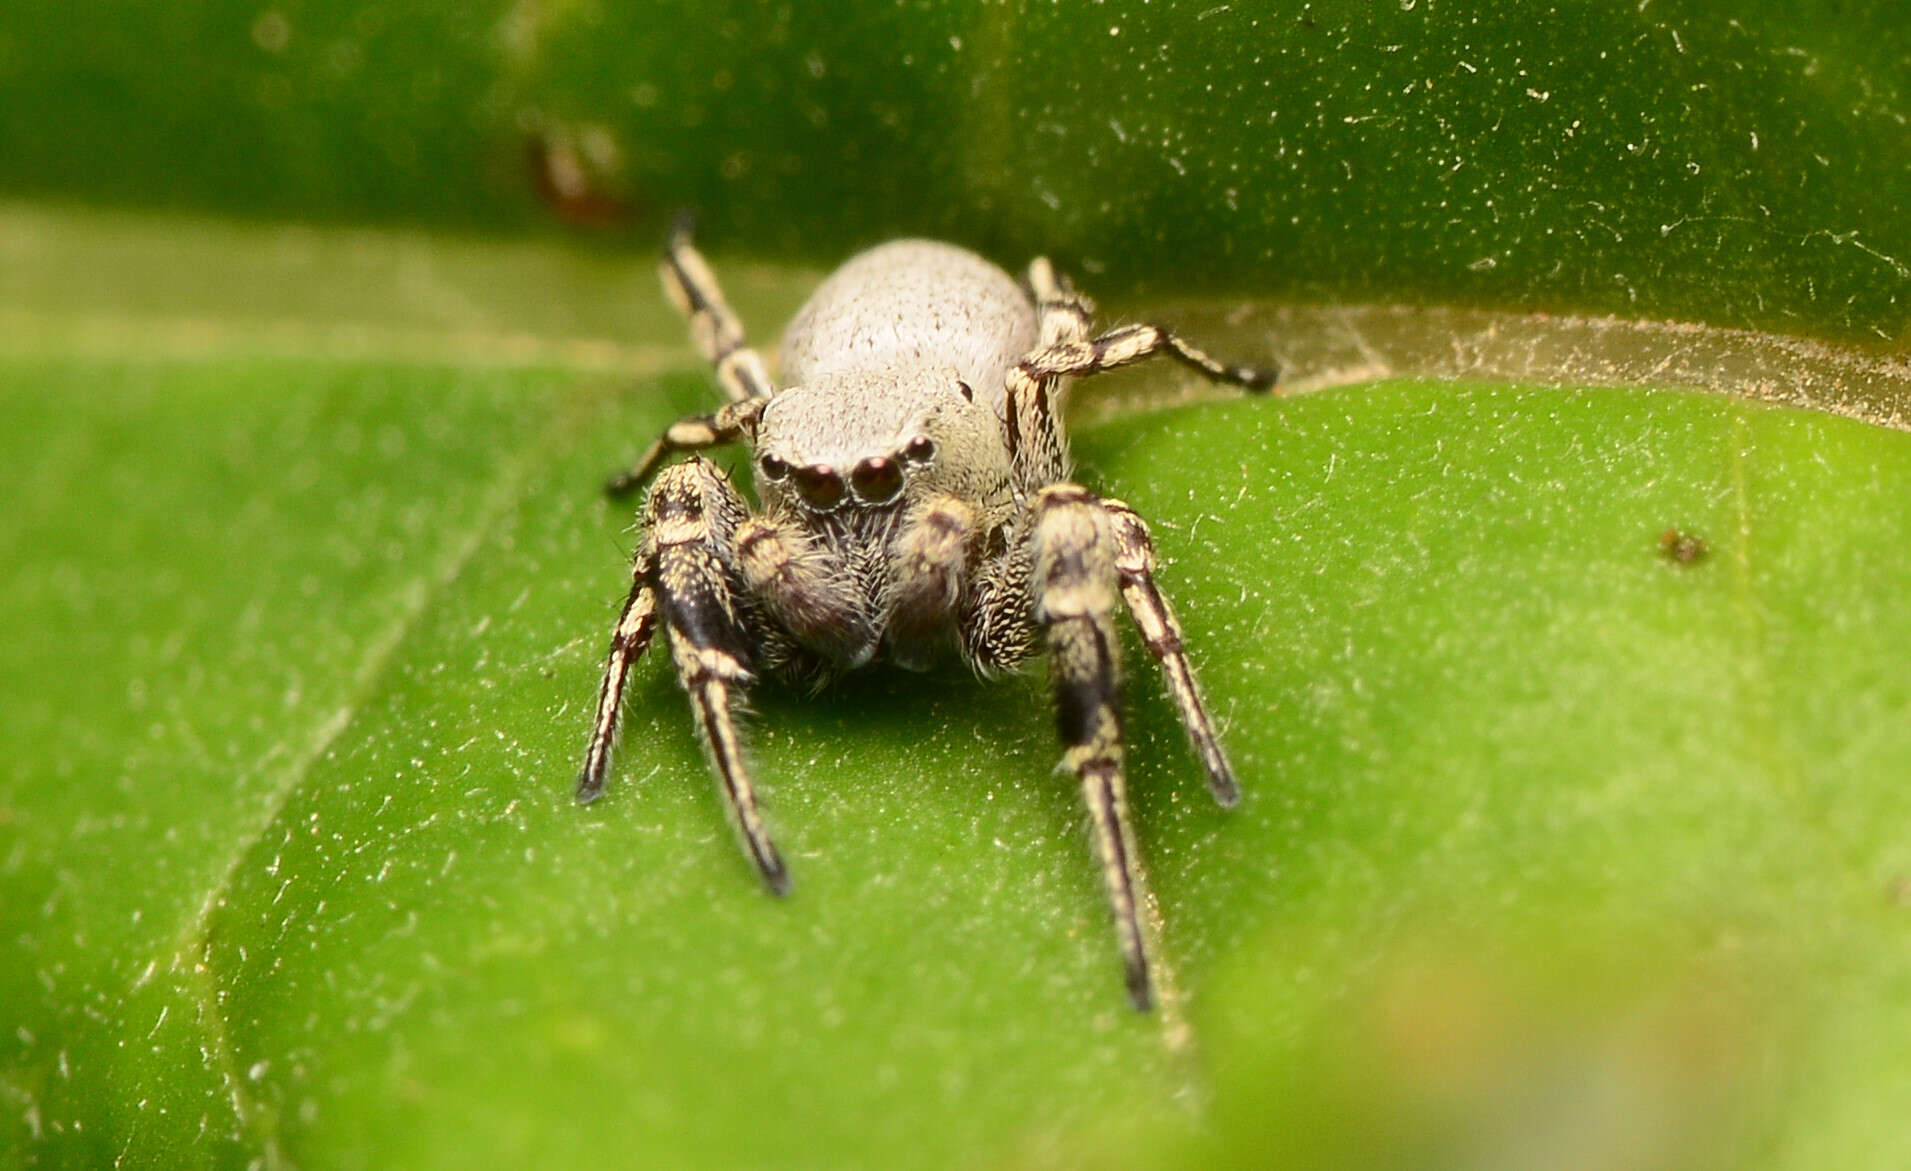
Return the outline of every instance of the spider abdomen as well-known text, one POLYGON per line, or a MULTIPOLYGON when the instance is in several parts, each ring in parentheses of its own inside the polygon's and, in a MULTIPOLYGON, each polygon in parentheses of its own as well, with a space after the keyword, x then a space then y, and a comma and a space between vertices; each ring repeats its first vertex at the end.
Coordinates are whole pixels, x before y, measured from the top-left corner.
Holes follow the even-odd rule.
POLYGON ((843 373, 894 368, 952 370, 999 416, 1002 412, 1004 374, 1035 344, 1037 324, 1035 308, 1027 292, 1003 270, 974 253, 949 244, 923 240, 902 240, 879 246, 850 259, 819 287, 785 330, 780 356, 781 381, 787 385, 810 385, 843 373))

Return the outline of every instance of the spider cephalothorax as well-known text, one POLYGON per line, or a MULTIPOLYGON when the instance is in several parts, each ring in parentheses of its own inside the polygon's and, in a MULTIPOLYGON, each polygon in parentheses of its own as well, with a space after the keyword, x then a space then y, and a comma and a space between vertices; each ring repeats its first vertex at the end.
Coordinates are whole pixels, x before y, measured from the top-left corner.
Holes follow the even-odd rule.
POLYGON ((1070 482, 1066 445, 1055 408, 1069 379, 1165 353, 1216 379, 1262 389, 1273 385, 1274 370, 1222 365, 1167 331, 1143 324, 1091 335, 1091 306, 1041 259, 1030 265, 1028 291, 981 257, 946 244, 905 240, 864 252, 828 278, 790 325, 782 344, 780 388, 745 339, 706 265, 680 230, 663 258, 663 280, 731 401, 718 412, 676 422, 610 491, 641 485, 669 454, 740 442, 750 446, 758 509, 716 467, 696 457, 664 468, 645 500, 631 591, 614 634, 577 797, 587 802, 602 792, 626 677, 660 625, 748 853, 771 890, 786 892, 789 877, 758 810, 733 717, 740 692, 764 672, 812 681, 880 659, 911 669, 953 652, 985 674, 1016 668, 1039 644, 1049 652, 1065 766, 1083 782, 1124 955, 1128 992, 1138 1008, 1152 1003, 1151 965, 1138 911, 1140 874, 1123 781, 1115 609, 1124 603, 1163 673, 1218 801, 1231 806, 1240 796, 1183 652, 1179 627, 1156 583, 1148 528, 1129 507, 1070 482))

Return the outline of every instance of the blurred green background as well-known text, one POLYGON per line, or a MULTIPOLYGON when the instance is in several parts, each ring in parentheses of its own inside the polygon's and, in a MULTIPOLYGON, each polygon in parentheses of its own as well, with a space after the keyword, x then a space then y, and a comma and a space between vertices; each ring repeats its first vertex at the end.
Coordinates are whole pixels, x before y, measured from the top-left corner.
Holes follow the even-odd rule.
POLYGON ((1911 293, 1911 25, 1896 4, 1081 3, 1077 4, 155 3, 15 0, 0 9, 0 1063, 0 1163, 10 1166, 1307 1167, 1901 1167, 1911 1155, 1900 1103, 1911 1098, 1911 673, 1907 298, 1911 293), (632 534, 595 485, 670 420, 715 398, 647 269, 664 222, 693 207, 734 303, 765 345, 826 268, 855 247, 906 231, 957 238, 1010 265, 1046 251, 1121 316, 1167 311, 1220 352, 1287 361, 1293 396, 1240 402, 1165 369, 1116 376, 1078 405, 1081 477, 1144 510, 1249 799, 1216 811, 1146 664, 1130 646, 1131 776, 1169 995, 1153 1017, 1127 1011, 1076 793, 1051 772, 1056 752, 1042 679, 864 673, 817 697, 767 686, 756 699, 752 750, 797 894, 766 900, 738 858, 674 685, 656 660, 639 670, 611 792, 587 811, 567 796, 632 534), (1861 385, 1866 423, 1693 388, 1819 402, 1861 385), (1511 337, 1519 378, 1482 357, 1511 337))
POLYGON ((14 194, 276 217, 519 230, 550 218, 526 193, 555 156, 556 185, 589 180, 568 210, 648 247, 676 207, 701 209, 707 239, 760 254, 827 263, 850 247, 904 232, 949 236, 1007 257, 1052 250, 1111 290, 1213 288, 1285 297, 1425 301, 1681 319, 1903 345, 1911 260, 1911 97, 1905 13, 1894 3, 1668 0, 1633 3, 972 3, 611 3, 604 0, 517 0, 511 3, 17 0, 0 13, 0 188, 14 194))

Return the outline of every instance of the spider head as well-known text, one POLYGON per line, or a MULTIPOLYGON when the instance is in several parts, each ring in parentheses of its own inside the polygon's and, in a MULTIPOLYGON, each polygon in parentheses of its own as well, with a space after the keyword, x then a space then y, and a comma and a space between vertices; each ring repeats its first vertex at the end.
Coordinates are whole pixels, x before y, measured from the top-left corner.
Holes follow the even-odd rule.
POLYGON ((842 509, 893 509, 931 492, 968 494, 1007 480, 1007 462, 993 414, 952 371, 854 371, 779 392, 764 409, 754 437, 756 479, 766 503, 784 500, 812 513, 830 513, 842 509))

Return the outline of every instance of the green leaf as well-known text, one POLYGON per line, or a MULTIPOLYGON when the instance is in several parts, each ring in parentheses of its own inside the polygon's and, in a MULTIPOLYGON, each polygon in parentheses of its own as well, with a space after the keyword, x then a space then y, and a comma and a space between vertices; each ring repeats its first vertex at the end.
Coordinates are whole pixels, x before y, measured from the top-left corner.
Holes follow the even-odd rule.
MULTIPOLYGON (((864 672, 820 695, 760 691, 752 750, 797 890, 764 898, 734 846, 675 686, 656 660, 639 670, 611 791, 587 810, 569 800, 603 644, 626 579, 629 513, 597 498, 599 478, 712 390, 643 275, 553 248, 16 211, 0 221, 8 315, 0 346, 0 538, 0 986, 0 1154, 22 1165, 554 1165, 1547 1165, 1898 1166, 1904 1159, 1907 797, 1910 448, 1903 431, 1713 394, 1406 377, 1255 402, 1212 393, 1165 369, 1118 377, 1077 405, 1080 471, 1154 520, 1170 589, 1249 796, 1237 812, 1216 810, 1143 657, 1130 653, 1130 770, 1170 995, 1153 1017, 1126 1009, 1102 896, 1039 680, 864 672), (185 256, 203 280, 113 302, 85 272, 180 273, 185 256)), ((1892 365, 1721 334, 1639 328, 1619 348, 1670 380, 1755 385, 1778 353, 1812 400, 1883 418, 1905 395, 1892 365)), ((1217 350, 1290 353, 1296 391, 1348 380, 1337 337, 1380 371, 1444 370, 1408 320, 1206 303, 1188 316, 1217 350)), ((721 264, 742 312, 766 334, 814 281, 805 271, 721 264)), ((1615 327, 1509 320, 1524 353, 1597 354, 1615 327)))

